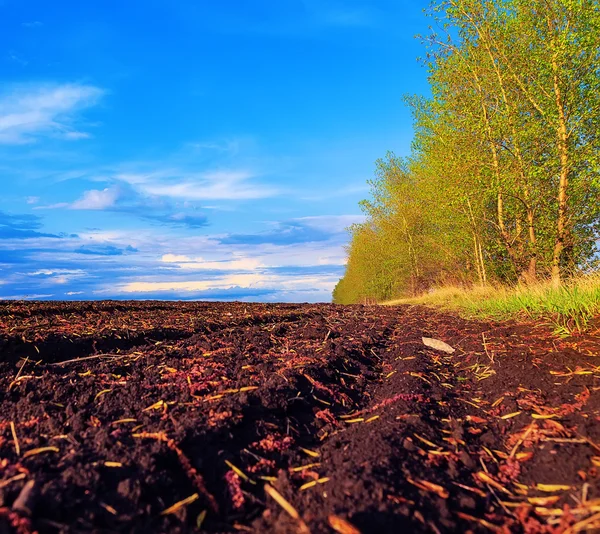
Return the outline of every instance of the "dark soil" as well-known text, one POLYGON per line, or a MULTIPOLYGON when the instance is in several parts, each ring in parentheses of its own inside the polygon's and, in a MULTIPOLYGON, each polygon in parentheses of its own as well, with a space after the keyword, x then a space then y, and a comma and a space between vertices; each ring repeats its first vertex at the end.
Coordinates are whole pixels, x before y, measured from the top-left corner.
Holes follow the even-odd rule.
POLYGON ((418 307, 344 307, 329 305, 250 305, 239 303, 102 303, 5 303, 0 305, 0 532, 230 532, 319 533, 480 532, 575 533, 600 528, 600 331, 566 339, 555 338, 547 325, 473 322, 418 307), (422 336, 441 339, 457 349, 452 355, 423 346, 422 336))

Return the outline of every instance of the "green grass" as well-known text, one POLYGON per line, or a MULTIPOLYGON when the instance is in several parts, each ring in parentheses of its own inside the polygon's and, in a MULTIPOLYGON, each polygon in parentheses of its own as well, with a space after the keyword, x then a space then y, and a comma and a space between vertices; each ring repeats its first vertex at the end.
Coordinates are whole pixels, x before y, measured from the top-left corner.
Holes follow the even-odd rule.
POLYGON ((600 272, 577 278, 557 288, 546 282, 533 285, 521 285, 514 287, 502 287, 490 286, 469 288, 447 287, 439 288, 419 297, 395 300, 384 304, 419 304, 457 311, 465 316, 496 319, 519 318, 545 319, 551 322, 557 335, 567 335, 585 331, 594 317, 600 316, 600 272))

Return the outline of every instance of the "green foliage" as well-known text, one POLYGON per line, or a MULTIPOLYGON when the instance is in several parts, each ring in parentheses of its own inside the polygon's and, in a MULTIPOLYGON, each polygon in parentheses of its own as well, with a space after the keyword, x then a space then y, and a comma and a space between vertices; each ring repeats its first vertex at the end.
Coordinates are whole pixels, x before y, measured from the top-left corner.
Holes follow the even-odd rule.
POLYGON ((415 129, 412 157, 402 160, 390 153, 377 163, 376 177, 371 183, 371 198, 361 204, 368 221, 353 228, 346 273, 334 292, 334 302, 356 302, 411 295, 447 282, 462 285, 528 282, 551 276, 555 285, 586 268, 595 256, 600 230, 600 85, 600 4, 591 0, 437 0, 430 11, 440 32, 424 38, 432 98, 406 97, 406 101, 413 113, 415 129))

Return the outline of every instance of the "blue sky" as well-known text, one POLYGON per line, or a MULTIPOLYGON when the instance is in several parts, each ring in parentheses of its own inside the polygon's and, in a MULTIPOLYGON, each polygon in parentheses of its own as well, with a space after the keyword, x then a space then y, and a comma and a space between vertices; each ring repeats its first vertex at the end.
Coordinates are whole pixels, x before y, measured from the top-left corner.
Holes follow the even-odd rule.
POLYGON ((358 201, 367 195, 366 181, 373 175, 374 161, 389 150, 408 155, 412 136, 411 117, 401 101, 403 93, 427 93, 426 71, 415 59, 424 52, 414 34, 427 33, 428 19, 422 14, 427 2, 399 0, 89 0, 0 0, 0 298, 100 299, 115 298, 206 299, 264 301, 330 301, 332 288, 343 273, 348 225, 361 220, 358 201))

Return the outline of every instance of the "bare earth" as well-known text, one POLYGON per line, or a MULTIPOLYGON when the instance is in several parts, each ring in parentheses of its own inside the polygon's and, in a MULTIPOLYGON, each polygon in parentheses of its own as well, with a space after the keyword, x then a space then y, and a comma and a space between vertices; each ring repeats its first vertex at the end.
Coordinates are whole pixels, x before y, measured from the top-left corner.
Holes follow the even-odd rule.
POLYGON ((0 532, 264 532, 287 533, 509 532, 552 533, 600 530, 600 332, 558 340, 546 325, 472 322, 418 307, 399 307, 217 303, 103 303, 2 303, 0 311, 0 532), (451 355, 423 346, 422 336, 444 340, 457 350, 451 355))

